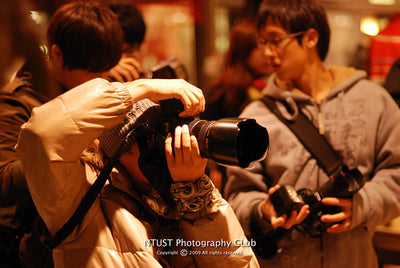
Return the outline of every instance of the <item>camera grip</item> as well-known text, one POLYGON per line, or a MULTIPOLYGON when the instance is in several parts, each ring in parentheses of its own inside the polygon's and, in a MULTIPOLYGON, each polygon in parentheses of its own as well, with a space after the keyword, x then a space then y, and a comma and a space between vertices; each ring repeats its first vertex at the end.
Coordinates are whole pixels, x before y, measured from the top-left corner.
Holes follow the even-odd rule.
POLYGON ((297 193, 293 186, 289 185, 285 185, 280 187, 277 191, 270 195, 270 199, 273 205, 278 217, 284 215, 290 215, 292 211, 296 211, 300 209, 304 204, 304 202, 302 198, 297 193))

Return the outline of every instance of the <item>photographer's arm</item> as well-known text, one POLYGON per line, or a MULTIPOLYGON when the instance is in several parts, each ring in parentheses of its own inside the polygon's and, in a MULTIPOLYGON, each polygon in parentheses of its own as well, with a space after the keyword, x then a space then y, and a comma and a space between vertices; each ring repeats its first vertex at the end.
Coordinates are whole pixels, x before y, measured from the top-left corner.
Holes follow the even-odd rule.
POLYGON ((204 100, 200 90, 189 84, 180 80, 172 80, 164 83, 147 80, 139 81, 135 84, 110 83, 102 79, 94 79, 71 90, 34 110, 29 122, 23 125, 19 138, 17 150, 22 160, 30 192, 37 208, 52 233, 58 230, 70 217, 75 210, 83 196, 95 178, 86 178, 85 168, 80 161, 80 155, 85 148, 107 128, 114 126, 123 120, 127 112, 131 110, 133 103, 147 97, 153 100, 158 100, 172 96, 186 100, 186 108, 196 111, 202 109, 204 100))
POLYGON ((192 116, 204 111, 205 105, 205 100, 202 92, 200 89, 181 79, 141 79, 131 82, 125 83, 129 90, 134 102, 144 98, 147 98, 155 102, 166 99, 174 98, 179 99, 183 104, 185 110, 178 115, 183 117, 192 116))
POLYGON ((309 206, 305 205, 298 211, 293 211, 289 218, 285 215, 278 217, 269 196, 273 193, 278 190, 280 186, 276 185, 268 189, 265 187, 263 170, 261 164, 257 163, 255 167, 251 171, 234 167, 227 168, 229 178, 225 189, 225 193, 230 203, 234 209, 248 236, 253 236, 257 233, 263 233, 271 231, 279 227, 289 229, 294 225, 301 223, 305 219, 309 213, 309 206))

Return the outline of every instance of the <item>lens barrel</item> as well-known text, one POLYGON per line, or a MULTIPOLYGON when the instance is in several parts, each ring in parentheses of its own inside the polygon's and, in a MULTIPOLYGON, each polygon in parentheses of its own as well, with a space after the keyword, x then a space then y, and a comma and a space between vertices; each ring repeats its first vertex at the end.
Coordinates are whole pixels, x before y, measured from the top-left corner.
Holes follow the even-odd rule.
POLYGON ((223 165, 234 165, 242 167, 248 167, 253 162, 263 159, 266 155, 269 144, 269 137, 266 129, 258 124, 254 119, 242 118, 224 118, 216 121, 194 120, 188 124, 190 131, 197 139, 201 155, 206 158, 212 159, 216 162, 223 165))

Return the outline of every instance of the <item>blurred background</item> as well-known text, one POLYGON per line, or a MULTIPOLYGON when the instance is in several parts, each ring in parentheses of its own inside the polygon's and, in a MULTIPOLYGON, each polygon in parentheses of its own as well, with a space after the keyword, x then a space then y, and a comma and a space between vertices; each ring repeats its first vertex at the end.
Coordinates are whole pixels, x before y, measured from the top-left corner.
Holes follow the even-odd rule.
MULTIPOLYGON (((206 88, 213 79, 219 75, 222 69, 224 55, 229 48, 229 31, 235 20, 243 16, 254 16, 261 0, 177 0, 173 1, 153 0, 127 0, 141 9, 147 27, 145 40, 141 48, 139 59, 145 69, 149 69, 158 63, 172 56, 181 61, 188 71, 188 81, 201 88, 206 88)), ((325 63, 329 65, 343 65, 352 66, 367 71, 370 79, 378 83, 383 84, 391 66, 400 56, 400 0, 320 0, 326 9, 331 27, 331 44, 329 53, 325 63)), ((400 265, 400 220, 396 220, 385 226, 380 227, 375 235, 375 243, 381 259, 387 268, 395 264, 400 265)), ((32 6, 31 14, 35 21, 42 30, 44 44, 44 34, 48 20, 53 12, 61 5, 71 1, 63 0, 31 0, 32 6)), ((107 3, 118 2, 113 0, 102 0, 107 3)))
MULTIPOLYGON (((256 12, 260 0, 177 0, 173 1, 153 0, 127 0, 138 6, 142 12, 147 26, 145 41, 141 49, 141 59, 144 67, 149 68, 171 56, 178 58, 188 70, 190 82, 202 88, 206 87, 211 80, 218 75, 221 70, 223 56, 229 45, 229 30, 235 20, 240 17, 247 15, 253 16, 256 12)), ((382 83, 393 62, 400 57, 400 0, 321 0, 327 11, 332 33, 330 51, 326 60, 326 64, 348 65, 368 71, 370 79, 382 83)), ((34 10, 32 14, 38 24, 45 29, 48 18, 57 7, 67 2, 67 0, 32 0, 34 10)), ((112 0, 103 0, 103 2, 116 2, 112 0)))

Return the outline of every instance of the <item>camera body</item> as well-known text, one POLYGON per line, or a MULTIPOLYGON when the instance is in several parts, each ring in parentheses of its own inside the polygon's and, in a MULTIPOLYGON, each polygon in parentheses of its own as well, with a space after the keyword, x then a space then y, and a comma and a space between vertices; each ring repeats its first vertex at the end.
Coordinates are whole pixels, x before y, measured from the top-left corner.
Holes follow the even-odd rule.
MULTIPOLYGON (((165 138, 168 133, 174 133, 175 128, 184 124, 188 124, 190 133, 196 137, 198 142, 201 155, 206 158, 212 159, 217 163, 224 165, 236 165, 242 167, 247 167, 252 162, 262 159, 266 156, 267 149, 269 145, 269 139, 267 130, 263 127, 256 123, 255 119, 239 118, 225 118, 215 121, 209 121, 192 118, 183 118, 178 116, 180 112, 184 110, 183 104, 177 99, 160 100, 160 110, 161 126, 158 131, 165 138)), ((174 78, 187 79, 187 74, 186 70, 181 62, 175 58, 172 57, 151 68, 152 78, 170 79, 174 78)))
POLYGON ((350 198, 362 188, 365 182, 364 178, 357 168, 350 170, 345 166, 339 166, 337 171, 329 178, 329 180, 318 189, 314 190, 310 188, 301 189, 298 191, 294 190, 294 187, 290 185, 285 185, 280 188, 270 196, 271 201, 278 216, 285 215, 285 214, 289 216, 293 210, 298 210, 305 204, 309 205, 310 209, 310 213, 304 221, 299 225, 296 228, 303 232, 308 234, 313 237, 316 237, 322 234, 327 228, 336 223, 325 223, 320 220, 320 217, 325 214, 335 214, 342 211, 341 207, 324 205, 321 200, 325 197, 350 198))
POLYGON ((148 77, 146 78, 172 79, 171 78, 188 80, 188 75, 187 71, 185 67, 179 60, 174 57, 171 57, 161 62, 151 68, 150 69, 150 73, 148 77))
MULTIPOLYGON (((190 133, 196 137, 202 157, 212 159, 217 163, 224 165, 234 165, 242 167, 247 167, 253 162, 263 159, 266 155, 269 144, 268 131, 253 119, 241 118, 225 118, 215 121, 209 121, 192 118, 185 118, 179 117, 179 113, 184 110, 183 104, 177 99, 160 100, 160 105, 146 111, 157 115, 158 120, 153 120, 156 122, 147 122, 136 127, 135 132, 135 136, 140 150, 139 165, 142 172, 167 203, 172 206, 174 202, 171 198, 170 193, 170 186, 172 181, 165 158, 165 139, 169 133, 174 133, 175 128, 184 124, 188 124, 190 133)), ((172 58, 152 68, 152 78, 168 79, 179 78, 184 79, 184 69, 182 64, 174 58, 172 58)))

